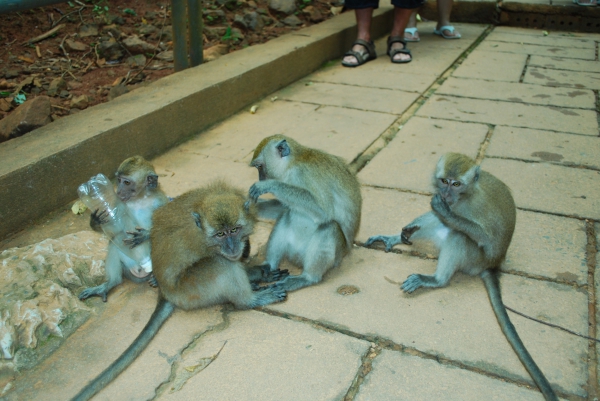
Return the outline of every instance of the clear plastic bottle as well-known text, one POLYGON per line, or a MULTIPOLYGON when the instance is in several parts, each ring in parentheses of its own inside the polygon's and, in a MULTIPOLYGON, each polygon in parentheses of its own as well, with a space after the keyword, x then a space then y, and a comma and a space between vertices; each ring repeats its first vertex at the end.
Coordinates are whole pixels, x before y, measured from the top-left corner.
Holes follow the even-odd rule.
POLYGON ((122 241, 130 235, 127 232, 135 231, 136 223, 133 217, 131 216, 125 203, 118 198, 111 183, 106 176, 102 174, 98 174, 85 183, 81 184, 78 188, 78 194, 82 202, 86 204, 91 211, 97 210, 106 212, 105 217, 108 221, 101 226, 104 232, 115 246, 124 254, 135 261, 148 273, 152 271, 152 265, 150 255, 150 243, 146 241, 132 249, 122 241))

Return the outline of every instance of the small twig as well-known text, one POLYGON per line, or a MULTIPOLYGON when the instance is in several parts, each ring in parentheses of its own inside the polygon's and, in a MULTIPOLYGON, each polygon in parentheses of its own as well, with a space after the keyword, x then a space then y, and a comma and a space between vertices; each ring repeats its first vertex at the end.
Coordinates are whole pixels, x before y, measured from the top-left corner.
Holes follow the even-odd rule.
POLYGON ((65 24, 61 24, 43 34, 28 40, 20 44, 23 45, 28 44, 32 44, 43 40, 58 32, 60 30, 65 27, 65 24))
POLYGON ((64 110, 69 110, 71 109, 60 106, 52 104, 51 103, 51 107, 56 108, 58 108, 64 110))
MULTIPOLYGON (((68 70, 63 70, 67 73, 76 81, 77 81, 77 79, 74 75, 73 73, 72 73, 68 70)), ((64 78, 64 73, 63 76, 64 78)))
POLYGON ((565 331, 573 335, 584 338, 586 339, 595 341, 600 342, 600 339, 598 339, 580 334, 571 330, 565 328, 560 326, 531 317, 513 309, 505 305, 506 309, 521 316, 539 323, 555 328, 565 331))
POLYGON ((72 14, 76 13, 80 13, 85 7, 85 6, 79 9, 63 15, 54 23, 56 24, 62 20, 63 19, 72 14))
POLYGON ((68 33, 62 40, 59 46, 59 47, 63 52, 69 63, 71 62, 71 60, 68 53, 64 48, 64 46, 63 46, 66 39, 66 38, 70 36, 68 33))

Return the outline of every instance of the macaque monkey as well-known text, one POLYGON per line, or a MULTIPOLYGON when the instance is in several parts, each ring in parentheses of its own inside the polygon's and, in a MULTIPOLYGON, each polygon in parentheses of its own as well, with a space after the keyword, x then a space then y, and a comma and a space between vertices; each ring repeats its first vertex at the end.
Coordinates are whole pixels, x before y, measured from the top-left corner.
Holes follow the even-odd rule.
MULTIPOLYGON (((130 213, 137 223, 136 231, 127 233, 131 236, 123 241, 126 245, 132 248, 144 242, 149 240, 149 231, 152 226, 152 216, 155 210, 169 201, 159 186, 158 177, 155 171, 153 165, 140 156, 134 156, 123 161, 116 172, 116 194, 127 206, 130 213)), ((123 253, 114 244, 109 243, 105 266, 107 281, 98 286, 85 289, 79 295, 79 300, 84 300, 92 296, 100 296, 105 303, 109 291, 116 286, 121 284, 124 276, 135 282, 149 281, 151 285, 156 286, 152 275, 147 272, 135 261, 123 253)), ((106 223, 106 210, 96 210, 91 213, 90 225, 95 231, 102 232, 102 224, 106 223)))
POLYGON ((275 135, 262 140, 255 151, 250 165, 258 169, 259 181, 252 185, 248 194, 255 203, 261 194, 270 193, 276 197, 279 205, 276 222, 268 240, 265 265, 260 266, 264 272, 264 280, 271 281, 270 272, 277 272, 280 264, 284 259, 302 267, 303 271, 300 275, 287 277, 275 285, 290 291, 320 282, 324 273, 331 268, 339 265, 343 256, 351 250, 360 222, 362 201, 359 183, 354 174, 351 173, 342 159, 318 150, 305 147, 290 138, 280 135, 275 135))
POLYGON ((154 313, 141 333, 124 353, 76 396, 73 400, 88 400, 122 372, 146 347, 176 307, 186 310, 198 309, 221 303, 230 302, 239 309, 253 308, 284 300, 287 292, 273 285, 263 287, 253 292, 246 270, 240 261, 255 222, 255 207, 245 205, 246 198, 243 193, 221 182, 216 182, 206 187, 185 193, 157 210, 154 216, 154 223, 151 233, 151 250, 154 274, 159 288, 159 299, 154 313))
POLYGON ((374 236, 368 239, 364 246, 369 246, 377 241, 383 242, 387 253, 395 244, 402 243, 412 245, 411 241, 428 240, 440 251, 435 275, 411 274, 401 287, 404 292, 411 293, 421 287, 436 288, 446 286, 456 271, 461 271, 470 275, 478 275, 482 278, 501 329, 517 355, 547 400, 558 400, 547 380, 526 349, 510 320, 502 301, 499 283, 499 267, 504 260, 513 235, 516 219, 516 207, 509 188, 501 181, 491 174, 481 170, 474 160, 462 154, 448 153, 439 159, 433 179, 436 192, 431 201, 431 211, 419 217, 402 229, 401 233, 395 236, 374 236))

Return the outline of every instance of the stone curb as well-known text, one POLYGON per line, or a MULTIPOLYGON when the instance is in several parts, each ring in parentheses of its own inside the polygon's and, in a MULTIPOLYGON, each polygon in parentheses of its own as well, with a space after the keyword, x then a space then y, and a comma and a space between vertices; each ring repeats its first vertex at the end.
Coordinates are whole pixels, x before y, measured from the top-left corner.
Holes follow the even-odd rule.
MULTIPOLYGON (((356 37, 356 26, 353 12, 347 12, 328 21, 288 34, 262 45, 253 46, 230 54, 212 62, 171 75, 116 99, 54 122, 23 136, 0 144, 0 239, 5 238, 75 199, 77 186, 99 172, 112 176, 116 167, 124 159, 136 154, 152 158, 273 92, 313 72, 326 62, 339 57, 348 50, 356 37)), ((376 10, 372 26, 373 37, 380 37, 390 30, 393 13, 390 6, 376 10)))

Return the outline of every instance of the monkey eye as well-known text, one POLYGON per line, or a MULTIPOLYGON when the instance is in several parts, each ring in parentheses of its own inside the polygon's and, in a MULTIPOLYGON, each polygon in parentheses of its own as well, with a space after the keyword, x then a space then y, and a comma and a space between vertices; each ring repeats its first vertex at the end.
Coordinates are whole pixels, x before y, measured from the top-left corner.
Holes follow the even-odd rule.
POLYGON ((239 229, 239 227, 236 227, 230 230, 231 233, 236 233, 239 229))
POLYGON ((123 183, 128 186, 132 183, 128 180, 124 180, 123 183))
POLYGON ((448 180, 444 178, 441 178, 441 182, 446 185, 448 184, 448 180))
POLYGON ((455 183, 454 181, 452 185, 455 187, 459 187, 461 184, 460 182, 456 181, 455 183))
POLYGON ((220 231, 221 232, 217 232, 216 235, 217 237, 222 238, 225 234, 224 232, 220 231))
POLYGON ((261 164, 256 164, 255 167, 259 170, 261 170, 263 167, 263 165, 261 164))

